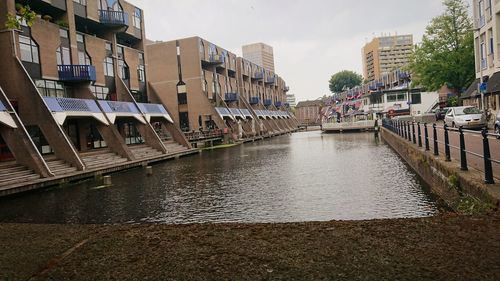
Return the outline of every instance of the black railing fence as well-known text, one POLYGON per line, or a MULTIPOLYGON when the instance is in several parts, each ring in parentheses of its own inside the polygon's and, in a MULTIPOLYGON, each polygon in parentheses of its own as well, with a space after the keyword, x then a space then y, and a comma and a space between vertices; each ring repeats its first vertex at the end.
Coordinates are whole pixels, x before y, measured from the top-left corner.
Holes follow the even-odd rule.
POLYGON ((487 184, 494 184, 493 170, 492 163, 500 164, 500 161, 492 158, 490 150, 490 140, 497 142, 500 135, 491 133, 485 128, 480 131, 465 130, 461 127, 457 128, 449 128, 447 125, 441 126, 434 123, 431 127, 430 124, 417 122, 397 120, 398 119, 382 119, 382 126, 411 143, 420 147, 425 147, 425 151, 430 151, 430 144, 432 139, 433 153, 436 156, 440 156, 439 145, 444 146, 444 155, 446 161, 451 161, 451 148, 455 149, 459 151, 460 165, 460 169, 464 171, 468 171, 468 165, 467 156, 470 155, 483 159, 484 175, 484 182, 487 184), (467 149, 465 136, 465 132, 482 138, 482 152, 478 153, 467 149), (457 146, 450 143, 450 134, 455 138, 458 133, 459 145, 457 146), (443 131, 441 139, 438 136, 438 131, 443 131), (422 140, 422 128, 424 132, 422 140), (432 130, 432 134, 429 134, 429 130, 432 130))

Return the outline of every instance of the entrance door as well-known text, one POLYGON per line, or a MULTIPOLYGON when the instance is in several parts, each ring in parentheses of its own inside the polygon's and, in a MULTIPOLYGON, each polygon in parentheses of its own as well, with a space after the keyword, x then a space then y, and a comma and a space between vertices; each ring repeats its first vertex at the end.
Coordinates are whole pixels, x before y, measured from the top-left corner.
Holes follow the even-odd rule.
POLYGON ((68 136, 78 151, 80 151, 81 150, 79 134, 79 129, 78 124, 76 120, 68 120, 64 126, 64 128, 68 136))
POLYGON ((180 127, 182 131, 190 131, 189 123, 189 119, 188 112, 179 112, 180 127))

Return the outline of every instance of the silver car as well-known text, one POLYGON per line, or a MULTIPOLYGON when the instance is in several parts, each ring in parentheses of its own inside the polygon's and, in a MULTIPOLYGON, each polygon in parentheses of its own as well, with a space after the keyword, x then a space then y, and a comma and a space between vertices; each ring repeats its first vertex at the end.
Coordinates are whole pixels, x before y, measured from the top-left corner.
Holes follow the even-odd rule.
POLYGON ((458 127, 462 126, 463 128, 472 129, 476 129, 486 127, 486 119, 484 115, 476 107, 470 106, 462 106, 460 107, 451 107, 447 112, 444 119, 445 123, 449 126, 454 127, 458 127))

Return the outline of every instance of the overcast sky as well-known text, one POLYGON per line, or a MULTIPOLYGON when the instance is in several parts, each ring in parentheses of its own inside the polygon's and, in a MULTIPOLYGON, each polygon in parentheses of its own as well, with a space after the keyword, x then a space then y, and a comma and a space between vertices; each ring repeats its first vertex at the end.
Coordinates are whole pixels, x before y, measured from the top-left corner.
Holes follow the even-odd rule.
POLYGON ((176 1, 154 0, 127 0, 143 9, 145 14, 146 34, 149 39, 165 41, 194 36, 199 36, 241 56, 241 46, 248 43, 263 42, 273 46, 277 74, 283 77, 298 101, 316 98, 329 93, 328 80, 332 74, 345 69, 362 73, 361 50, 362 46, 374 37, 383 34, 413 34, 416 42, 420 41, 427 25, 431 19, 444 11, 440 0, 250 0, 188 0, 176 1))

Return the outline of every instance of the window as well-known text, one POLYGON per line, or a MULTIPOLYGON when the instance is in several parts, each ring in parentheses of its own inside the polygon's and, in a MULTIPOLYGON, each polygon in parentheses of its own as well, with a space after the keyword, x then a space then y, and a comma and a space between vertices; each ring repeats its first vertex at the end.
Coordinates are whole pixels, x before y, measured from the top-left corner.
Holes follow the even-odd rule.
POLYGON ((66 93, 62 83, 60 83, 55 81, 47 80, 36 80, 35 82, 36 86, 41 94, 44 96, 53 97, 66 97, 66 93))
POLYGON ((144 65, 139 65, 138 68, 138 80, 141 82, 145 82, 145 72, 144 65))
POLYGON ((178 103, 179 105, 186 104, 187 104, 187 94, 185 93, 178 93, 177 95, 178 99, 178 103))
POLYGON ((89 87, 91 91, 97 99, 102 100, 109 100, 109 88, 105 87, 97 86, 89 86, 89 87))
POLYGON ((84 36, 81 34, 77 33, 76 35, 76 39, 78 43, 84 43, 84 36))
POLYGON ((135 8, 133 16, 133 26, 136 28, 141 29, 141 10, 139 8, 135 8))
POLYGON ((26 62, 39 63, 39 59, 38 48, 37 44, 30 38, 25 36, 19 35, 19 40, 21 60, 26 62))
MULTIPOLYGON (((68 30, 64 29, 59 29, 59 33, 61 38, 66 38, 67 40, 68 36, 68 30)), ((78 36, 77 39, 78 41, 78 36)))
POLYGON ((91 63, 90 58, 86 52, 80 51, 78 52, 79 64, 82 65, 91 65, 91 63))
POLYGON ((105 47, 106 51, 111 52, 112 52, 112 44, 110 42, 106 42, 105 45, 105 47))
POLYGON ((402 101, 406 101, 406 97, 407 97, 406 93, 397 93, 393 94, 388 94, 387 97, 387 102, 393 102, 402 101))
POLYGON ((113 59, 110 57, 106 57, 103 62, 104 72, 105 76, 114 77, 114 66, 113 59))
POLYGON ((86 6, 87 4, 87 0, 73 0, 73 2, 86 6))
POLYGON ((56 57, 58 66, 59 65, 70 65, 71 63, 70 52, 69 48, 60 46, 56 51, 56 57))
POLYGON ((411 104, 421 104, 421 93, 412 93, 411 96, 411 104))

